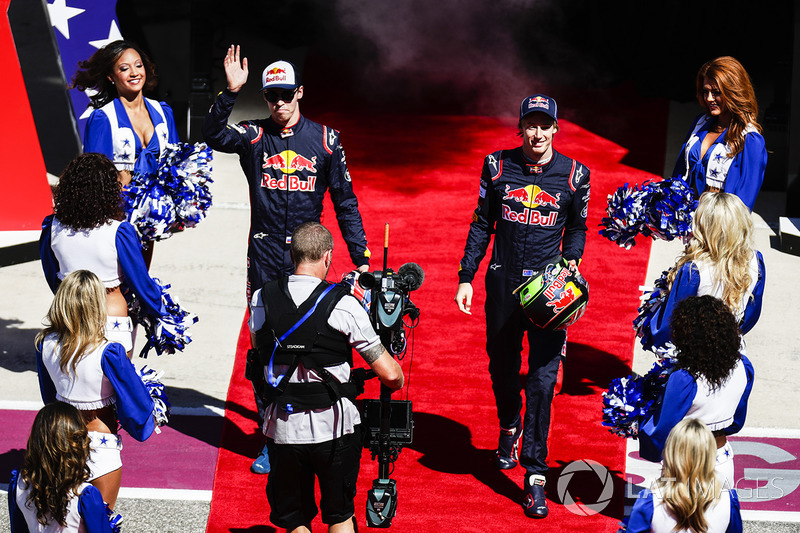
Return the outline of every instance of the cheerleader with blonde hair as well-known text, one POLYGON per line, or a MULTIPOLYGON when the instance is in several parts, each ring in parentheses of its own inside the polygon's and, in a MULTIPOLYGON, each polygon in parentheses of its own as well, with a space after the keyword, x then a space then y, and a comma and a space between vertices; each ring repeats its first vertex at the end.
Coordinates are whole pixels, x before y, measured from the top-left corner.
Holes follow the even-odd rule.
POLYGON ((91 443, 91 451, 88 462, 91 473, 89 480, 101 493, 104 499, 113 509, 121 483, 121 438, 117 433, 120 424, 137 441, 145 441, 155 430, 154 412, 155 404, 150 392, 126 354, 125 348, 121 344, 107 340, 104 333, 106 321, 106 290, 97 275, 85 270, 78 270, 66 276, 60 285, 46 317, 46 326, 36 337, 38 375, 42 398, 45 404, 55 401, 65 402, 77 408, 83 417, 91 443))
POLYGON ((657 533, 688 532, 695 533, 737 533, 743 531, 738 498, 735 490, 724 488, 724 481, 715 473, 716 448, 714 436, 702 421, 692 418, 686 418, 677 424, 670 433, 665 446, 661 477, 655 482, 651 490, 646 489, 640 493, 631 513, 626 529, 628 533, 652 532, 657 533))
POLYGON ((693 221, 693 235, 683 254, 667 276, 668 294, 665 302, 657 308, 647 327, 645 348, 666 346, 671 340, 670 321, 675 308, 679 302, 691 296, 711 295, 721 299, 735 315, 742 334, 746 333, 754 327, 760 317, 765 280, 765 269, 763 257, 753 246, 753 226, 750 213, 738 197, 727 193, 706 193, 701 196, 693 221))

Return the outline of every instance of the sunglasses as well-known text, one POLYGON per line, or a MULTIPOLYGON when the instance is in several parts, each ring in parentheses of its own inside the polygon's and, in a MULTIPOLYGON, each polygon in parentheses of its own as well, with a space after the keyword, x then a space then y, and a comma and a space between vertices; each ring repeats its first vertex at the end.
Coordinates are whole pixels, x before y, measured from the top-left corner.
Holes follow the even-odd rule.
POLYGON ((266 100, 271 103, 275 103, 279 100, 286 102, 291 102, 294 98, 297 88, 291 90, 278 91, 272 90, 268 90, 263 93, 266 100))

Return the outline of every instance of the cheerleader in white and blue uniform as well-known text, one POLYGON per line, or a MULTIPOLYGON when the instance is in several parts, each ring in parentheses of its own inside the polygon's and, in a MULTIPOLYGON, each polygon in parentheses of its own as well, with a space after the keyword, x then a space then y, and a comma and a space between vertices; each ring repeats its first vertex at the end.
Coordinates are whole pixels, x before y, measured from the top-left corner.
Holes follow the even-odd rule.
POLYGON ((90 454, 89 438, 83 418, 75 407, 61 402, 54 402, 44 406, 35 417, 25 452, 24 463, 20 472, 13 470, 8 490, 11 533, 112 533, 120 520, 119 515, 113 515, 111 523, 107 507, 99 491, 86 481, 89 477, 87 462, 90 454))
POLYGON ((77 408, 83 416, 91 441, 91 452, 88 463, 91 473, 89 481, 100 490, 104 500, 113 508, 120 486, 122 441, 117 432, 120 425, 137 441, 147 440, 155 429, 154 410, 156 406, 147 387, 128 358, 122 345, 106 340, 103 329, 106 317, 104 288, 98 277, 86 270, 78 270, 66 276, 59 287, 46 318, 46 326, 36 337, 38 375, 42 399, 45 404, 55 401, 65 402, 77 408))
POLYGON ((767 159, 766 145, 757 120, 758 110, 757 103, 749 76, 741 64, 733 57, 720 57, 703 65, 697 75, 697 99, 707 112, 696 119, 680 153, 671 177, 681 179, 690 185, 698 196, 707 190, 727 192, 738 196, 751 211, 763 182, 767 159))
MULTIPOLYGON (((157 80, 154 65, 139 47, 126 41, 115 41, 99 49, 89 60, 81 62, 73 80, 73 87, 82 90, 92 89, 97 92, 89 97, 94 108, 85 126, 83 138, 84 151, 105 154, 120 171, 120 178, 126 191, 128 217, 135 225, 145 245, 143 252, 148 269, 153 255, 150 241, 166 237, 182 226, 176 215, 175 206, 183 201, 179 194, 191 195, 198 187, 181 185, 178 198, 172 198, 173 192, 164 188, 158 177, 160 165, 164 164, 168 153, 179 141, 172 109, 165 103, 144 97, 144 92, 155 87, 157 80)), ((170 177, 170 183, 182 183, 181 179, 175 180, 170 177)))
POLYGON ((647 316, 642 333, 644 349, 660 351, 669 345, 672 336, 670 322, 676 306, 689 296, 711 295, 720 298, 734 313, 743 335, 749 332, 755 325, 760 317, 765 283, 765 265, 761 253, 754 249, 752 242, 753 226, 750 213, 740 199, 732 194, 707 192, 701 197, 693 221, 693 235, 683 255, 667 276, 668 293, 663 302, 644 312, 647 316))
POLYGON ((747 357, 739 354, 740 340, 738 326, 729 308, 719 299, 706 295, 689 297, 677 305, 672 322, 673 339, 677 352, 675 363, 676 370, 669 376, 660 406, 643 423, 638 434, 641 458, 656 462, 662 459, 662 451, 670 431, 683 419, 689 417, 701 419, 713 433, 717 442, 716 470, 729 488, 735 487, 732 449, 726 437, 739 432, 745 423, 748 402, 754 379, 754 369, 747 357))
POLYGON ((104 155, 88 153, 77 157, 67 165, 54 194, 54 214, 44 218, 40 240, 40 253, 44 275, 54 294, 60 282, 70 273, 77 270, 89 270, 98 276, 106 288, 108 322, 105 333, 107 338, 120 343, 129 353, 133 347, 133 324, 128 314, 128 306, 123 290, 136 296, 145 313, 157 317, 165 316, 167 312, 162 301, 162 289, 149 275, 142 254, 141 244, 132 225, 125 220, 120 204, 120 187, 115 166, 104 155))
POLYGON ((667 439, 665 448, 662 475, 651 489, 645 489, 638 496, 627 522, 627 527, 622 530, 628 533, 675 533, 705 531, 709 533, 742 533, 743 527, 737 491, 723 487, 723 482, 715 473, 715 439, 702 421, 692 418, 687 418, 677 424, 667 439))
POLYGON ((150 174, 155 173, 168 145, 179 142, 173 111, 165 102, 160 102, 144 97, 144 91, 153 89, 157 82, 154 65, 137 45, 124 41, 115 41, 99 49, 89 60, 81 62, 72 84, 80 90, 93 89, 97 92, 91 96, 91 104, 94 109, 85 126, 83 140, 85 152, 93 152, 105 154, 119 170, 128 172, 127 181, 132 173, 150 174))

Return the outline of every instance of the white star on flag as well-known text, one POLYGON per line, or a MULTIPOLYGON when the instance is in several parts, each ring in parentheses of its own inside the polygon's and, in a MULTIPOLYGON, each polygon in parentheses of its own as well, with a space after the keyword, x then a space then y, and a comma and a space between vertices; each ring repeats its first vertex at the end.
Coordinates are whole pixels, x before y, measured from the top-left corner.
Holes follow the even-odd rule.
POLYGON ((69 30, 69 19, 82 13, 86 10, 83 9, 70 7, 66 6, 66 0, 55 0, 52 4, 47 4, 49 17, 52 23, 52 26, 59 30, 59 31, 66 39, 70 39, 69 30))
POLYGON ((118 27, 116 20, 112 20, 107 39, 103 39, 92 41, 88 41, 90 45, 98 49, 102 48, 105 45, 117 40, 122 40, 122 36, 118 27))
MULTIPOLYGON (((89 105, 83 113, 79 118, 79 120, 88 118, 95 109, 89 105)), ((95 95, 98 91, 94 89, 88 88, 85 91, 86 96, 90 98, 95 95)))

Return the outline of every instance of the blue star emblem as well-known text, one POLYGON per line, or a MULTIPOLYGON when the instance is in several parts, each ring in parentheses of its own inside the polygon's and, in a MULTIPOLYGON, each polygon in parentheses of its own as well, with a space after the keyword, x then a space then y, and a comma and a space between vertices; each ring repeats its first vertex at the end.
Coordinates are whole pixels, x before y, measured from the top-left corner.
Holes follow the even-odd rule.
POLYGON ((103 436, 100 440, 100 444, 105 445, 108 443, 108 440, 106 436, 103 436))
POLYGON ((115 329, 119 329, 121 325, 121 324, 119 320, 115 320, 113 324, 113 328, 115 329))
POLYGON ((130 139, 124 139, 123 141, 123 145, 125 146, 129 146, 130 144, 130 139))
POLYGON ((721 153, 717 153, 714 158, 714 160, 718 162, 725 158, 724 157, 721 153))
POLYGON ((162 136, 165 142, 168 141, 168 132, 164 132, 163 131, 162 136))
POLYGON ((720 171, 716 169, 712 169, 710 172, 711 176, 715 178, 719 175, 720 171))
POLYGON ((119 154, 119 158, 123 160, 127 160, 129 159, 131 154, 130 154, 126 152, 124 153, 119 154))
POLYGON ((725 456, 728 457, 730 456, 730 451, 726 449, 724 452, 725 456))

